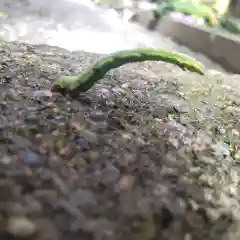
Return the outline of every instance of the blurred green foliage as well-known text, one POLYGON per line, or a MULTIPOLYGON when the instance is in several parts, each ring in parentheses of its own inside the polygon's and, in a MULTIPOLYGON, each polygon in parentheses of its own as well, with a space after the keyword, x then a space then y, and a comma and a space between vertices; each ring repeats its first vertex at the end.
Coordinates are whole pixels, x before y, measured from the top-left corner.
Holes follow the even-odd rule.
POLYGON ((204 4, 190 0, 186 0, 182 1, 178 0, 168 0, 164 1, 158 2, 158 7, 154 12, 154 18, 149 24, 148 28, 150 29, 154 29, 154 27, 161 19, 163 17, 167 15, 172 12, 177 12, 182 13, 186 15, 190 15, 195 17, 196 18, 200 19, 204 19, 207 24, 211 26, 215 25, 217 22, 216 11, 215 13, 214 9, 204 4))
POLYGON ((226 16, 227 17, 222 18, 220 22, 220 27, 229 32, 233 34, 239 35, 240 33, 240 24, 239 20, 234 19, 230 17, 226 16))

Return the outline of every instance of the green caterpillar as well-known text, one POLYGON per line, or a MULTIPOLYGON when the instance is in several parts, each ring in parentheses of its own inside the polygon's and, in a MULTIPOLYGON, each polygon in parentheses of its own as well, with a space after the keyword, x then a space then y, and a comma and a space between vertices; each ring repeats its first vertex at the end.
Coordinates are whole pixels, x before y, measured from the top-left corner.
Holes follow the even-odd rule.
POLYGON ((176 52, 173 52, 148 48, 140 48, 140 49, 120 51, 109 55, 99 60, 91 67, 85 71, 81 75, 75 76, 62 76, 53 83, 52 90, 54 92, 68 93, 70 95, 74 95, 80 92, 84 92, 89 90, 97 81, 103 78, 106 73, 110 70, 118 67, 124 64, 128 63, 148 61, 162 61, 174 64, 185 70, 185 69, 204 75, 204 66, 193 58, 184 54, 176 52))

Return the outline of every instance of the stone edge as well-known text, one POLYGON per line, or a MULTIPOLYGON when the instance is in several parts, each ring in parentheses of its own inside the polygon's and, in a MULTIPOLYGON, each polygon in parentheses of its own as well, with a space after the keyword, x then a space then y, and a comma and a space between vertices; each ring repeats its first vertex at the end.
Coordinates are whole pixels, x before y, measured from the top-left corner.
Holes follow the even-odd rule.
MULTIPOLYGON (((240 39, 239 39, 233 35, 227 35, 223 33, 220 33, 209 28, 187 23, 174 19, 170 17, 166 17, 161 20, 161 22, 156 26, 155 30, 177 42, 188 47, 193 50, 204 54, 221 65, 228 71, 235 73, 240 73, 240 39)), ((138 18, 137 22, 146 28, 153 17, 153 14, 149 11, 139 11, 138 14, 138 18)))

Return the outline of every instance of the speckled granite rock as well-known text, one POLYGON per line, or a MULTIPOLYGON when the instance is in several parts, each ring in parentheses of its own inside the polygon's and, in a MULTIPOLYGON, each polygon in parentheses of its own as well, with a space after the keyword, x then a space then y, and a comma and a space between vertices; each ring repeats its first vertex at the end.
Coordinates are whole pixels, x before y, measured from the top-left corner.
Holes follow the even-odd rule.
POLYGON ((69 52, 63 49, 43 45, 37 46, 2 42, 0 47, 1 55, 0 70, 1 74, 0 97, 1 118, 0 125, 0 236, 4 239, 49 239, 54 240, 85 239, 174 240, 234 240, 239 239, 239 185, 240 77, 210 71, 205 77, 183 71, 176 67, 165 63, 150 62, 129 64, 111 72, 89 92, 81 95, 76 99, 69 99, 58 94, 52 94, 48 91, 57 74, 76 74, 84 69, 101 55, 79 52, 69 52))

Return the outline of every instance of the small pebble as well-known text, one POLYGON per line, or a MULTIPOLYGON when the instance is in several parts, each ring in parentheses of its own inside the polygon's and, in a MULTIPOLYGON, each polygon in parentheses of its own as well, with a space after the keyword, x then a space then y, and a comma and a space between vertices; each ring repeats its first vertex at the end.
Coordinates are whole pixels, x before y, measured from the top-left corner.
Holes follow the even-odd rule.
POLYGON ((190 124, 191 120, 190 117, 189 117, 185 115, 180 115, 180 120, 179 121, 182 125, 186 125, 185 126, 190 124))
POLYGON ((75 193, 71 195, 70 200, 71 204, 72 204, 76 207, 80 207, 78 206, 84 207, 89 206, 94 207, 98 204, 97 203, 96 199, 94 195, 91 191, 82 189, 78 189, 75 193))
POLYGON ((93 132, 86 129, 85 130, 85 126, 84 123, 80 123, 76 121, 72 121, 71 120, 70 125, 74 130, 79 132, 81 136, 81 138, 83 138, 88 141, 91 142, 98 143, 99 140, 97 134, 93 132))
POLYGON ((192 240, 192 238, 191 234, 187 233, 184 237, 184 240, 192 240))
POLYGON ((11 235, 15 237, 29 237, 35 234, 37 230, 36 225, 31 221, 25 217, 10 217, 7 224, 6 229, 7 232, 11 235))
POLYGON ((239 150, 235 153, 234 158, 235 160, 239 162, 240 162, 240 150, 239 150))
POLYGON ((220 127, 216 127, 216 130, 218 134, 223 135, 227 132, 226 131, 223 127, 219 126, 220 127))
POLYGON ((100 153, 97 151, 89 151, 88 154, 88 160, 92 163, 97 163, 100 157, 100 153))
POLYGON ((137 208, 139 209, 139 213, 143 216, 149 216, 151 213, 151 205, 152 203, 151 198, 142 198, 138 200, 137 203, 137 208))
POLYGON ((118 178, 119 174, 119 170, 114 166, 110 164, 108 164, 105 169, 104 169, 102 173, 102 177, 101 182, 104 184, 108 184, 114 182, 118 178))
POLYGON ((76 154, 75 154, 68 163, 68 167, 71 167, 69 168, 73 167, 78 169, 78 171, 83 172, 86 170, 87 163, 85 159, 82 157, 82 153, 80 152, 76 154))
POLYGON ((81 149, 86 150, 90 150, 91 148, 88 141, 83 138, 78 138, 77 140, 76 138, 76 143, 81 149))
POLYGON ((165 132, 169 132, 169 133, 173 132, 181 134, 185 134, 187 132, 187 128, 181 124, 173 120, 173 121, 168 122, 166 125, 166 127, 165 132))
POLYGON ((235 129, 233 129, 232 132, 233 135, 238 137, 240 135, 239 131, 238 131, 235 129))
POLYGON ((120 86, 123 88, 129 88, 129 83, 125 83, 120 86))
POLYGON ((12 158, 8 156, 5 155, 0 158, 0 163, 5 164, 6 165, 11 163, 12 162, 12 158))
POLYGON ((212 146, 214 147, 212 147, 215 152, 216 155, 220 155, 229 156, 230 154, 229 148, 228 144, 224 143, 219 143, 215 145, 212 146))
POLYGON ((104 99, 108 99, 111 95, 110 91, 108 89, 104 88, 102 88, 101 91, 101 97, 104 99))
POLYGON ((168 141, 171 145, 177 149, 178 147, 179 149, 179 144, 180 146, 179 141, 177 138, 170 137, 168 140, 168 141))
POLYGON ((80 135, 85 139, 90 142, 97 143, 98 143, 99 140, 97 134, 95 134, 95 133, 88 130, 83 129, 80 131, 80 135))
POLYGON ((61 156, 62 157, 66 159, 69 159, 73 157, 74 153, 72 146, 69 144, 67 145, 62 148, 61 148, 59 153, 61 156))
POLYGON ((130 176, 132 175, 128 176, 125 176, 121 177, 118 183, 117 188, 121 191, 128 191, 132 189, 134 185, 135 181, 135 180, 134 176, 130 176))
POLYGON ((6 93, 5 98, 7 99, 14 100, 15 101, 20 99, 18 94, 17 91, 11 88, 12 89, 9 89, 6 93))
POLYGON ((99 111, 95 112, 90 115, 90 117, 93 121, 100 122, 105 120, 105 116, 103 112, 99 111))
POLYGON ((175 187, 175 192, 177 196, 183 198, 185 196, 186 192, 186 186, 187 188, 186 184, 182 183, 177 183, 175 187))
POLYGON ((52 97, 52 92, 48 90, 39 90, 34 92, 33 93, 33 98, 36 99, 43 100, 47 100, 52 97))
POLYGON ((43 137, 43 135, 39 133, 37 133, 35 137, 36 140, 41 140, 43 137))
POLYGON ((240 116, 240 108, 238 107, 228 106, 225 110, 230 113, 233 115, 231 116, 238 117, 240 116))
POLYGON ((126 168, 131 164, 135 163, 136 159, 136 156, 132 154, 126 153, 125 152, 123 158, 120 158, 117 162, 120 167, 122 167, 126 168))
POLYGON ((116 87, 112 89, 113 92, 117 94, 121 94, 124 95, 125 93, 124 89, 123 89, 119 87, 116 87))
POLYGON ((40 156, 39 158, 38 154, 35 153, 28 149, 26 151, 25 149, 24 156, 24 163, 32 165, 40 164, 41 163, 40 156))

